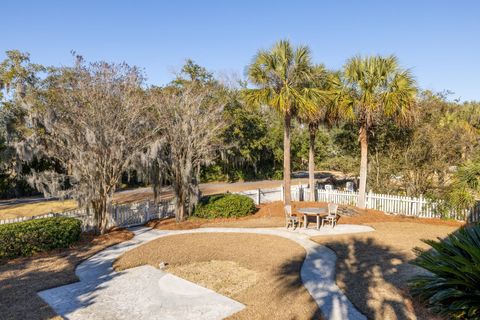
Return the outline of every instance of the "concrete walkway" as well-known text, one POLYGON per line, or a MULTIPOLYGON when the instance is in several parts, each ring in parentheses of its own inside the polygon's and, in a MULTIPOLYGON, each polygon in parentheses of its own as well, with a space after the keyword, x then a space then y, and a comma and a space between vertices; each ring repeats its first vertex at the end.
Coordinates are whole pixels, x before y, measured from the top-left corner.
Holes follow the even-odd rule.
POLYGON ((301 270, 301 277, 305 287, 310 293, 327 319, 367 319, 351 303, 335 283, 335 269, 336 257, 333 251, 310 240, 310 236, 353 233, 374 231, 371 227, 352 225, 339 225, 333 229, 327 227, 320 230, 299 228, 294 231, 278 228, 202 228, 190 230, 161 231, 144 228, 134 229, 135 236, 132 240, 107 248, 80 264, 75 271, 80 281, 72 284, 39 292, 40 296, 60 315, 68 319, 129 319, 133 317, 137 319, 222 319, 244 308, 243 304, 170 274, 149 266, 143 266, 116 273, 111 266, 115 259, 126 251, 156 238, 178 234, 215 232, 252 233, 279 236, 292 240, 305 248, 307 254, 301 270))

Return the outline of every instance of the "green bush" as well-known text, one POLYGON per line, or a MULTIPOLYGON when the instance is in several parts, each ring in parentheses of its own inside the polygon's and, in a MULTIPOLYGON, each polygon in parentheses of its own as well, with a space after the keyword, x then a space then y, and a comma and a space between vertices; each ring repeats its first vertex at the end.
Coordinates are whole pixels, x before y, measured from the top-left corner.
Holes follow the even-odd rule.
POLYGON ((418 258, 412 263, 427 270, 431 274, 416 276, 411 280, 410 285, 412 294, 422 299, 433 312, 443 315, 451 319, 480 319, 480 225, 479 224, 460 229, 441 241, 423 240, 432 247, 427 251, 416 248, 418 258))
POLYGON ((226 218, 231 217, 240 217, 249 215, 255 212, 256 208, 253 200, 247 196, 235 194, 221 194, 202 198, 198 205, 195 207, 194 216, 211 219, 212 218, 217 218, 222 217, 226 218))
POLYGON ((81 232, 81 221, 77 219, 68 217, 54 217, 31 220, 23 222, 0 225, 0 258, 11 258, 19 256, 27 256, 38 252, 50 250, 56 248, 63 248, 67 247, 79 239, 81 232))

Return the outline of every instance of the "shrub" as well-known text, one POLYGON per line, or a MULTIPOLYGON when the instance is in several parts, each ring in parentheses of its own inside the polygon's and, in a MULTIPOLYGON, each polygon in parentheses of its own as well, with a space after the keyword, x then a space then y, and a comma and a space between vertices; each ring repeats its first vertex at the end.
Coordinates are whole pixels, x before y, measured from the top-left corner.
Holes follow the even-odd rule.
POLYGON ((81 232, 81 221, 77 219, 68 217, 54 217, 31 220, 23 222, 0 225, 0 258, 11 258, 19 256, 27 256, 38 252, 50 250, 56 248, 63 248, 67 247, 79 239, 81 232))
POLYGON ((416 248, 418 258, 412 263, 427 270, 430 274, 417 276, 410 281, 412 294, 422 299, 433 312, 455 319, 480 319, 480 224, 463 228, 453 233, 443 240, 439 241, 429 240, 423 240, 432 247, 427 251, 416 248))
POLYGON ((196 207, 194 213, 195 216, 203 218, 234 217, 239 217, 248 215, 253 213, 256 209, 254 202, 251 198, 243 195, 233 194, 221 194, 202 198, 198 205, 196 207))

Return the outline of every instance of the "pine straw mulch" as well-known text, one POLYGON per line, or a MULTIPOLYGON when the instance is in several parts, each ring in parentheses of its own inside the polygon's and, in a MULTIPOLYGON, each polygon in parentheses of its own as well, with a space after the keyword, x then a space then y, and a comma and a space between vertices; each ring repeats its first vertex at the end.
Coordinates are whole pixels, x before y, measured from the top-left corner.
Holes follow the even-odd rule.
POLYGON ((109 246, 131 239, 134 235, 128 230, 117 230, 101 236, 94 236, 90 234, 83 234, 81 240, 68 249, 58 249, 45 253, 41 253, 28 257, 0 261, 0 319, 62 319, 36 294, 39 291, 79 281, 74 272, 77 264, 109 246))
MULTIPOLYGON (((386 214, 380 211, 372 210, 365 210, 352 217, 343 216, 337 221, 341 224, 358 224, 371 226, 377 230, 371 233, 325 237, 313 237, 312 240, 325 245, 334 250, 337 255, 337 283, 360 311, 372 319, 437 319, 417 301, 409 295, 407 287, 408 278, 422 270, 408 263, 415 258, 412 248, 417 247, 427 247, 420 239, 434 239, 438 237, 443 237, 462 226, 462 222, 437 219, 428 219, 386 214)), ((173 219, 152 222, 152 226, 161 229, 186 229, 206 227, 283 227, 285 222, 282 202, 275 202, 259 206, 259 210, 252 216, 240 218, 206 220, 202 219, 191 219, 177 224, 173 219)), ((326 207, 326 203, 300 202, 293 202, 293 212, 302 207, 326 207)))
POLYGON ((336 277, 337 283, 356 307, 370 319, 438 319, 426 310, 419 301, 411 297, 408 291, 408 280, 413 276, 422 272, 422 269, 409 264, 415 257, 412 248, 417 247, 428 248, 420 239, 435 239, 439 237, 444 237, 457 229, 461 225, 450 222, 442 223, 442 221, 422 221, 418 219, 404 219, 400 221, 367 222, 377 230, 370 233, 328 237, 313 237, 312 240, 331 248, 337 254, 336 277))
MULTIPOLYGON (((278 201, 258 206, 257 212, 250 216, 235 218, 201 219, 193 217, 177 224, 173 218, 161 220, 152 220, 147 225, 154 228, 166 230, 181 230, 205 227, 224 227, 241 228, 246 227, 257 228, 280 227, 285 226, 285 219, 282 202, 278 201)), ((460 226, 464 224, 460 222, 447 220, 419 218, 396 215, 388 215, 383 212, 369 209, 369 210, 360 211, 359 214, 351 217, 347 216, 339 216, 338 224, 355 224, 368 225, 379 222, 410 222, 420 224, 435 225, 460 226)), ((319 207, 326 208, 328 203, 316 202, 292 202, 293 211, 294 215, 299 208, 312 207, 319 207)))
POLYGON ((167 263, 167 271, 226 295, 246 305, 245 309, 231 316, 230 319, 318 319, 322 317, 315 302, 303 285, 300 278, 300 269, 306 254, 303 248, 290 240, 280 237, 268 235, 233 233, 195 233, 193 234, 174 235, 154 240, 127 252, 117 259, 114 266, 117 270, 121 270, 147 264, 158 267, 161 262, 167 263))

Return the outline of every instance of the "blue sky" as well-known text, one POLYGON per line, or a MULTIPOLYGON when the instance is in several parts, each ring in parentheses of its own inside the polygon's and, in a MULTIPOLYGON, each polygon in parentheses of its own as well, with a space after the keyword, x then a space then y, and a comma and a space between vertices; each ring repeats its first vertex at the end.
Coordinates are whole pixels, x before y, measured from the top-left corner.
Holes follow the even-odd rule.
POLYGON ((41 1, 3 0, 0 5, 2 28, 0 39, 0 58, 4 59, 4 50, 17 49, 30 52, 32 61, 47 65, 66 65, 73 62, 70 51, 75 50, 89 60, 125 61, 143 68, 151 84, 161 85, 171 80, 173 71, 178 69, 187 57, 215 72, 244 74, 245 67, 259 48, 268 48, 277 40, 287 38, 295 44, 310 45, 315 62, 322 62, 330 68, 341 68, 346 59, 356 54, 396 54, 402 65, 411 68, 421 86, 435 91, 450 90, 456 93, 450 97, 465 100, 480 100, 480 1, 445 1, 441 0, 393 1, 352 0, 348 1, 261 1, 163 1, 99 1, 41 1))

